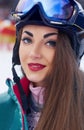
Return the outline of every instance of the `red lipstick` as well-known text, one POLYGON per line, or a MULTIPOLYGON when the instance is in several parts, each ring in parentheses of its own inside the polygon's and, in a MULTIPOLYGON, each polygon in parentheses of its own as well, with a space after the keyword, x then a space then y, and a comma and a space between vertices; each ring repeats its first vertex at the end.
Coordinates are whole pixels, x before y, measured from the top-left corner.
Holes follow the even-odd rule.
POLYGON ((29 63, 28 66, 30 70, 35 71, 39 71, 43 69, 43 68, 47 66, 37 63, 29 63))

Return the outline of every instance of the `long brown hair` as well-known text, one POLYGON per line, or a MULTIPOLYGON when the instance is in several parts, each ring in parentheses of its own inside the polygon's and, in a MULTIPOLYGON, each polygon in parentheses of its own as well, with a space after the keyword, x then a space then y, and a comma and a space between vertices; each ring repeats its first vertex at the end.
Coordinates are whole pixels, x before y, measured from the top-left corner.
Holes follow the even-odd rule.
POLYGON ((44 98, 45 98, 45 102, 44 107, 42 111, 40 119, 37 125, 36 130, 84 130, 84 107, 83 103, 84 97, 83 82, 84 78, 83 74, 79 69, 79 67, 76 61, 76 57, 72 48, 71 49, 70 41, 68 37, 65 33, 60 33, 58 37, 58 40, 56 46, 56 55, 55 55, 52 68, 53 68, 52 71, 50 78, 47 83, 47 85, 44 98))

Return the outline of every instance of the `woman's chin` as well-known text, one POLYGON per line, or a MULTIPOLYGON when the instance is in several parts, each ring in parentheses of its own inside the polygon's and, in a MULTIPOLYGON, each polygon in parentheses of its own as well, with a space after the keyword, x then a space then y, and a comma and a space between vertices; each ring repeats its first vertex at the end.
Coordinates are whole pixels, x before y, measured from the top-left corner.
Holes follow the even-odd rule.
POLYGON ((35 76, 34 78, 34 76, 30 77, 32 76, 27 76, 28 80, 32 81, 30 82, 35 82, 36 83, 41 81, 41 79, 39 79, 39 78, 35 76))

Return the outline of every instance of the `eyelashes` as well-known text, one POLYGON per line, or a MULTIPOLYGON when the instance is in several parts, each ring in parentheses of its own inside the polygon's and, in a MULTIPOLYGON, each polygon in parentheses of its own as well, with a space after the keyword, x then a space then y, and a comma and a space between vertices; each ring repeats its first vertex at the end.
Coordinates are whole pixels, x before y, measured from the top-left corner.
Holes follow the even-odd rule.
POLYGON ((52 47, 54 47, 56 46, 56 41, 52 40, 53 41, 49 41, 45 44, 52 47))
MULTIPOLYGON (((55 47, 56 45, 56 40, 49 40, 43 43, 43 44, 49 47, 55 47)), ((20 40, 25 44, 34 44, 33 40, 32 39, 27 37, 24 37, 20 40)))
POLYGON ((22 42, 26 44, 28 44, 32 43, 32 40, 29 38, 24 37, 24 38, 21 39, 22 42))

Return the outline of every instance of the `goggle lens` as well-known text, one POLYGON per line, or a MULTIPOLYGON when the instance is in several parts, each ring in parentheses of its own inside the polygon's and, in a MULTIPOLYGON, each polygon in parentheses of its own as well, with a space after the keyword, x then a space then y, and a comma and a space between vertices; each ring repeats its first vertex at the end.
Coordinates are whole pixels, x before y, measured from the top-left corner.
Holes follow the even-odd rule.
POLYGON ((50 19, 54 20, 58 19, 63 20, 61 19, 66 20, 68 20, 72 16, 74 8, 70 1, 68 0, 20 0, 20 1, 16 8, 16 14, 21 17, 22 16, 24 16, 27 12, 31 10, 33 6, 37 4, 37 6, 38 4, 40 8, 41 7, 40 9, 42 10, 46 17, 48 17, 50 19))

